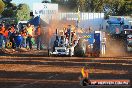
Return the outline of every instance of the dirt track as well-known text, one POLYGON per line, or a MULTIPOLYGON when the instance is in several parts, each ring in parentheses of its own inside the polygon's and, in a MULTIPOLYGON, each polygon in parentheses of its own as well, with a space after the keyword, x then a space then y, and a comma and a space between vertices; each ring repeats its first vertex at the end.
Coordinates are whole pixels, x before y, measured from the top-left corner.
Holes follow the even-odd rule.
MULTIPOLYGON (((34 57, 30 55, 31 56, 1 56, 0 59, 0 88, 81 88, 80 84, 79 86, 79 81, 78 77, 80 76, 80 71, 82 66, 85 66, 85 64, 88 64, 90 73, 90 78, 93 79, 132 79, 132 57, 119 57, 95 58, 89 58, 69 57, 38 57, 36 56, 34 57)), ((129 88, 127 87, 117 87, 120 88, 129 88)), ((97 88, 105 88, 103 87, 96 87, 97 88)), ((107 87, 110 88, 116 88, 114 87, 107 87)), ((94 87, 92 87, 92 88, 96 88, 94 87)))

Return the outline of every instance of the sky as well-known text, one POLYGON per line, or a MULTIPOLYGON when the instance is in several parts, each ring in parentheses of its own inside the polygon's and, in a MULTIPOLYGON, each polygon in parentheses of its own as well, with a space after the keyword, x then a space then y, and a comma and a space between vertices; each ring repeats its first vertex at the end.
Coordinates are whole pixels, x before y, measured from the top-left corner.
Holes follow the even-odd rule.
MULTIPOLYGON (((12 0, 12 3, 16 3, 17 5, 21 3, 25 3, 29 5, 31 10, 33 9, 33 3, 39 2, 38 3, 43 1, 41 0, 12 0)), ((52 0, 47 0, 50 1, 52 0)))

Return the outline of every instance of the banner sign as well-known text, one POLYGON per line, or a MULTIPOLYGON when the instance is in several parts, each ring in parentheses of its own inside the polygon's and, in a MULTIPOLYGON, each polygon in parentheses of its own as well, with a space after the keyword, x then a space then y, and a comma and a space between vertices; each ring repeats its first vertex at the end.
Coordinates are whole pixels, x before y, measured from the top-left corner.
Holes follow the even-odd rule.
POLYGON ((55 14, 58 12, 58 4, 44 3, 34 3, 33 6, 33 14, 36 15, 42 15, 55 14))

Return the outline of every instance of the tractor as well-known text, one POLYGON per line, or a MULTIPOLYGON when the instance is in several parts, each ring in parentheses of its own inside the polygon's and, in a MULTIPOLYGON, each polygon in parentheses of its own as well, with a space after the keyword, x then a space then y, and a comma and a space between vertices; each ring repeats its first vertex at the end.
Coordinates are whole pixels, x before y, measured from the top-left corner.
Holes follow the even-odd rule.
POLYGON ((105 39, 103 35, 103 32, 99 31, 95 31, 91 33, 85 33, 83 30, 83 33, 79 33, 75 30, 79 30, 71 27, 73 26, 69 25, 68 24, 68 28, 60 30, 56 29, 56 33, 54 35, 51 39, 49 44, 48 53, 49 56, 59 56, 63 55, 70 56, 76 56, 83 57, 88 55, 93 57, 93 56, 95 57, 99 57, 102 51, 104 52, 103 54, 105 54, 105 47, 106 46, 102 46, 106 44, 104 42, 103 44, 103 39, 105 39))

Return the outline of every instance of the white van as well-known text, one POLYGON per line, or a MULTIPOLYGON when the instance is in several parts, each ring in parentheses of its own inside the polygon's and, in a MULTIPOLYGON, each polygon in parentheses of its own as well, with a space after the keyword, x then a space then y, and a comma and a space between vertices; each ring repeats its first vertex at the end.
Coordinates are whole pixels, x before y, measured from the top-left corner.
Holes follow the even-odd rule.
POLYGON ((18 31, 21 31, 25 26, 26 28, 26 26, 28 22, 29 21, 19 21, 17 25, 18 31))

